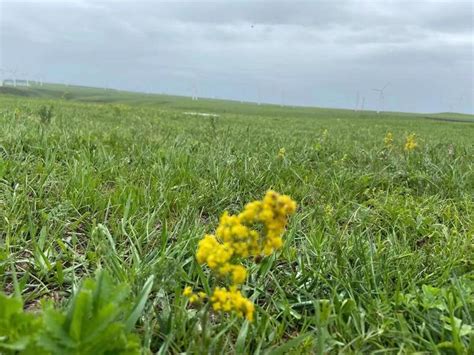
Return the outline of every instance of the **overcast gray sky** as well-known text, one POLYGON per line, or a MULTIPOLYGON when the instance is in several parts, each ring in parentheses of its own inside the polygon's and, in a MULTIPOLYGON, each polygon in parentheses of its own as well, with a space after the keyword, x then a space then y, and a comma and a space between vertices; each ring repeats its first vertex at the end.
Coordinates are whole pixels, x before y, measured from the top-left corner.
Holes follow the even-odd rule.
POLYGON ((390 84, 385 91, 385 107, 389 110, 426 112, 453 111, 473 113, 474 48, 473 29, 474 9, 471 1, 414 1, 366 1, 360 0, 334 1, 179 1, 101 0, 40 1, 0 0, 0 67, 42 77, 47 81, 134 90, 191 95, 195 89, 200 96, 291 104, 354 108, 358 91, 361 103, 365 97, 365 107, 375 109, 377 105, 377 93, 371 89, 390 84))

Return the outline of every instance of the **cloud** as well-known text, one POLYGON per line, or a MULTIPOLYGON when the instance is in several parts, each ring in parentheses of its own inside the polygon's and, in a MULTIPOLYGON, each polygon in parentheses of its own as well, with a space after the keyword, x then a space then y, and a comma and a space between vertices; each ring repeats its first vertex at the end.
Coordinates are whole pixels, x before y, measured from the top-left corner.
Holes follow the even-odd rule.
POLYGON ((376 107, 376 100, 371 90, 389 81, 393 84, 387 94, 387 107, 393 110, 446 111, 450 102, 466 97, 456 110, 473 112, 473 4, 468 1, 364 1, 358 0, 336 1, 214 1, 210 2, 166 1, 21 1, 3 0, 0 4, 0 66, 7 67, 17 66, 28 72, 39 73, 51 80, 101 86, 106 85, 127 89, 190 94, 193 85, 198 86, 199 95, 279 102, 284 91, 287 103, 324 106, 353 107, 357 91, 367 97, 367 107, 376 107))

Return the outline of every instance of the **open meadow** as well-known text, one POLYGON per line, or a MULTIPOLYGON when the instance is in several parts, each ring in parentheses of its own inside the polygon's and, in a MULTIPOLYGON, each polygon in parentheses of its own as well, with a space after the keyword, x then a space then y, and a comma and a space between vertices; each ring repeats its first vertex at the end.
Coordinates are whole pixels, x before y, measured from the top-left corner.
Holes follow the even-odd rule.
POLYGON ((0 91, 0 288, 0 331, 0 354, 20 351, 40 353, 107 353, 269 353, 273 354, 300 353, 474 353, 474 117, 467 115, 431 115, 291 107, 131 93, 98 89, 46 85, 0 91), (208 294, 226 282, 195 260, 198 243, 206 233, 214 233, 224 211, 237 215, 248 202, 262 199, 268 189, 290 196, 297 204, 296 212, 289 217, 281 248, 266 257, 242 259, 248 273, 241 289, 254 305, 253 322, 233 313, 215 311, 205 304, 193 303, 182 292, 188 286, 208 294), (412 146, 406 147, 407 137, 411 135, 412 146))

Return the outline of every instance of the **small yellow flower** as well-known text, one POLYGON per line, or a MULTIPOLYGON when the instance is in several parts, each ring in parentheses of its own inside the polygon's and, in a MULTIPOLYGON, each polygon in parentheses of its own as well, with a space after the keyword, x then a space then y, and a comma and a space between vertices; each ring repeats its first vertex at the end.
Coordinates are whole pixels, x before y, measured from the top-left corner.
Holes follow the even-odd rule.
POLYGON ((182 295, 188 298, 190 303, 200 303, 207 299, 207 295, 205 292, 201 292, 203 291, 196 293, 195 294, 190 286, 187 286, 183 291, 182 295))
POLYGON ((222 287, 215 289, 213 294, 211 298, 212 306, 215 311, 233 312, 237 314, 238 316, 243 317, 250 321, 253 321, 254 306, 252 302, 241 294, 241 292, 234 287, 232 287, 228 290, 222 287))
POLYGON ((387 132, 387 133, 384 138, 384 142, 385 146, 390 147, 392 146, 393 142, 393 134, 391 132, 387 132))
POLYGON ((407 136, 404 148, 405 151, 411 151, 415 149, 418 145, 416 141, 416 135, 413 133, 407 136))
POLYGON ((239 285, 244 283, 246 276, 247 273, 245 268, 241 265, 235 265, 232 270, 232 278, 233 284, 239 285))
POLYGON ((334 212, 334 209, 332 205, 330 204, 326 204, 324 208, 324 214, 328 217, 332 216, 334 212))
POLYGON ((200 300, 198 296, 199 295, 193 294, 189 296, 189 302, 192 303, 196 303, 200 300))
POLYGON ((186 286, 184 290, 183 291, 183 296, 188 297, 190 297, 193 293, 192 288, 190 286, 186 286))
POLYGON ((280 148, 278 154, 278 158, 282 158, 281 159, 285 157, 286 152, 285 148, 280 148))

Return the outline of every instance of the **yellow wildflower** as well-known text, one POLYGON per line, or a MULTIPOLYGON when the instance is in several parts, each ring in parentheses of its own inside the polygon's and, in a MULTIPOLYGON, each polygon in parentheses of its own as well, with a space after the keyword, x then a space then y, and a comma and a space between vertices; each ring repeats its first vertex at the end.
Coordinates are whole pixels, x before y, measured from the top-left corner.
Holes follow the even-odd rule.
POLYGON ((392 146, 393 142, 393 134, 391 132, 387 132, 387 133, 384 138, 384 142, 385 146, 390 147, 392 146))
POLYGON ((244 283, 246 276, 247 273, 245 267, 244 267, 241 265, 234 265, 232 269, 232 280, 234 285, 239 285, 244 283))
POLYGON ((198 295, 194 294, 193 294, 189 296, 189 302, 192 303, 196 303, 200 300, 199 299, 198 295))
POLYGON ((184 290, 183 291, 183 296, 189 297, 190 296, 193 294, 192 288, 190 286, 186 286, 184 290))
POLYGON ((416 141, 416 135, 413 133, 407 136, 404 149, 406 151, 411 151, 415 149, 418 145, 416 141))
POLYGON ((228 262, 232 256, 233 252, 231 248, 228 248, 225 244, 219 243, 213 235, 205 235, 205 237, 199 242, 196 257, 199 263, 202 264, 207 263, 211 269, 217 269, 228 262))
MULTIPOLYGON (((210 298, 211 305, 215 311, 233 312, 242 317, 246 317, 250 322, 253 318, 254 306, 251 301, 242 295, 238 287, 244 283, 247 276, 247 271, 244 266, 235 263, 238 258, 245 258, 253 256, 257 258, 263 255, 269 255, 281 248, 283 241, 282 236, 286 227, 288 216, 296 211, 296 203, 288 196, 279 194, 274 191, 269 190, 262 200, 252 202, 246 205, 240 214, 234 215, 224 212, 214 235, 207 234, 199 241, 196 256, 198 263, 205 264, 220 277, 231 282, 229 288, 221 287, 216 288, 210 298)), ((186 287, 182 295, 188 296, 191 303, 200 302, 208 298, 205 293, 194 294, 191 288, 186 287)))
POLYGON ((238 316, 243 317, 250 321, 253 321, 254 306, 252 302, 241 294, 241 292, 234 287, 232 287, 228 290, 222 287, 217 287, 214 291, 213 295, 211 297, 212 306, 215 311, 233 312, 237 314, 238 316))
POLYGON ((285 148, 280 148, 278 154, 278 158, 284 158, 286 153, 286 152, 285 148))
POLYGON ((203 291, 196 293, 195 294, 190 286, 187 286, 183 291, 183 296, 187 297, 188 298, 190 303, 199 303, 203 301, 207 298, 207 294, 205 292, 201 292, 203 291))
POLYGON ((332 205, 328 204, 326 204, 324 208, 324 214, 328 217, 333 215, 334 211, 334 209, 332 205))

